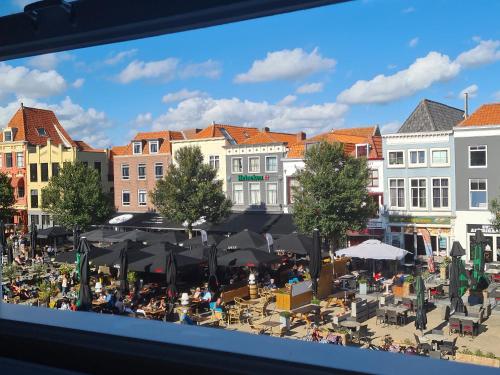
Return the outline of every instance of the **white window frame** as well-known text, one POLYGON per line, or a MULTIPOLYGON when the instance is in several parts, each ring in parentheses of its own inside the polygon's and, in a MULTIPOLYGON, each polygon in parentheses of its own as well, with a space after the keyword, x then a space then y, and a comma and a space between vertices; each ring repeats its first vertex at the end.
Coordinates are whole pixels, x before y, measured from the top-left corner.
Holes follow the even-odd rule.
POLYGON ((12 142, 13 140, 13 134, 12 130, 7 130, 5 131, 4 132, 4 137, 3 141, 6 142, 12 142), (7 136, 5 135, 10 134, 10 140, 6 140, 7 136))
POLYGON ((243 174, 244 170, 243 162, 243 158, 241 157, 233 157, 231 160, 231 170, 232 174, 243 174), (240 171, 236 171, 234 170, 234 166, 233 161, 239 159, 241 163, 241 169, 240 171))
POLYGON ((156 162, 154 165, 154 170, 155 178, 158 179, 159 179, 163 178, 164 172, 164 164, 161 162, 156 162), (160 175, 158 175, 156 169, 159 166, 163 167, 162 168, 162 174, 160 175))
POLYGON ((393 149, 395 150, 388 150, 387 153, 387 168, 391 168, 395 169, 400 168, 405 168, 406 164, 406 154, 405 150, 399 150, 393 149), (402 153, 403 157, 403 163, 401 164, 390 165, 390 153, 397 153, 395 152, 402 153))
POLYGON ((363 143, 365 144, 356 144, 355 147, 356 158, 358 158, 358 147, 362 147, 365 146, 366 148, 366 156, 364 157, 368 158, 369 157, 370 149, 370 145, 367 143, 363 143))
POLYGON ((409 149, 408 152, 408 168, 418 168, 427 167, 427 163, 428 159, 427 150, 425 149, 409 149), (424 152, 424 161, 423 163, 419 163, 418 160, 418 153, 420 152, 424 152), (412 163, 411 158, 411 154, 412 152, 416 152, 417 154, 417 163, 412 163))
MULTIPOLYGON (((428 179, 424 177, 414 177, 409 179, 408 187, 409 195, 409 201, 411 209, 416 210, 424 211, 428 210, 429 206, 428 203, 428 179), (414 188, 412 185, 412 181, 419 181, 421 180, 425 180, 425 203, 426 203, 425 207, 415 206, 413 204, 413 197, 412 192, 414 188)), ((418 198, 420 198, 420 189, 421 189, 420 185, 417 187, 418 191, 418 198)))
POLYGON ((138 155, 142 154, 142 142, 137 142, 137 141, 132 143, 132 150, 134 155, 138 155), (140 152, 135 152, 135 146, 139 144, 140 152))
POLYGON ((25 167, 25 163, 24 152, 17 152, 17 151, 15 152, 16 156, 16 166, 19 168, 23 168, 25 167), (19 159, 19 155, 21 156, 21 160, 22 162, 20 166, 19 159))
POLYGON ((259 182, 249 182, 248 186, 249 198, 249 205, 255 206, 259 206, 262 204, 261 189, 261 183, 259 182), (258 191, 258 198, 259 198, 257 203, 253 203, 252 200, 252 191, 258 191), (252 190, 252 186, 256 186, 259 188, 256 190, 252 190))
MULTIPOLYGON (((450 177, 431 177, 430 180, 430 187, 431 205, 432 209, 438 211, 445 211, 450 210, 451 204, 451 194, 450 177), (444 179, 448 180, 448 206, 442 206, 438 207, 434 206, 434 195, 433 190, 434 188, 433 181, 437 179, 442 180, 444 179)), ((442 187, 440 184, 440 189, 442 189, 442 187)), ((441 203, 442 201, 442 195, 441 197, 441 203)))
POLYGON ((130 180, 130 164, 126 163, 125 164, 121 164, 121 179, 124 180, 130 180), (128 167, 128 176, 126 177, 124 177, 123 173, 123 169, 125 166, 128 167))
POLYGON ((277 156, 270 155, 272 156, 265 156, 265 172, 268 173, 278 173, 279 169, 278 156, 276 155, 277 156), (271 171, 267 169, 267 160, 270 158, 275 158, 276 160, 276 171, 271 171))
POLYGON ((248 173, 251 174, 256 174, 260 173, 261 168, 260 165, 260 157, 258 156, 250 156, 252 157, 248 157, 248 173), (250 167, 251 165, 250 159, 257 159, 258 161, 258 170, 256 171, 251 171, 250 167))
POLYGON ((213 168, 218 171, 220 167, 220 156, 218 155, 209 155, 209 165, 213 168), (216 163, 217 165, 216 167, 215 165, 216 163), (214 165, 212 165, 213 163, 214 165))
MULTIPOLYGON (((406 204, 407 200, 406 191, 407 183, 406 179, 402 178, 389 178, 388 181, 389 201, 388 203, 390 208, 396 210, 402 210, 406 209, 406 204), (404 205, 402 206, 392 206, 391 199, 391 184, 390 184, 392 180, 403 180, 404 184, 403 187, 403 191, 404 205)), ((399 187, 396 186, 397 190, 399 187)))
POLYGON ((369 168, 369 181, 368 188, 379 188, 380 186, 380 172, 378 168, 369 168), (376 172, 377 174, 377 185, 372 185, 373 180, 374 180, 372 176, 372 172, 376 172))
POLYGON ((279 201, 278 190, 279 189, 278 182, 267 182, 266 185, 265 197, 266 201, 266 205, 271 206, 277 206, 279 205, 279 201), (276 195, 276 203, 270 203, 268 200, 269 185, 276 185, 276 191, 275 189, 276 195))
POLYGON ((149 153, 151 154, 155 154, 159 153, 159 142, 158 140, 148 141, 149 149, 149 153), (152 146, 155 145, 156 145, 156 152, 153 152, 152 150, 152 146))
POLYGON ((468 164, 469 168, 487 168, 488 164, 488 152, 487 145, 469 145, 468 148, 468 164), (471 166, 471 148, 476 148, 479 147, 484 147, 485 155, 485 162, 486 162, 484 166, 471 166))
POLYGON ((122 206, 130 206, 131 204, 131 197, 130 190, 122 190, 121 198, 122 206), (129 202, 127 203, 125 203, 123 197, 124 199, 124 193, 128 193, 129 195, 129 202))
POLYGON ((429 159, 431 167, 447 167, 451 165, 451 157, 450 148, 431 148, 430 151, 429 155, 430 155, 429 159), (447 163, 435 163, 434 164, 432 155, 434 151, 446 151, 447 153, 447 159, 448 159, 447 163))
POLYGON ((233 183, 232 186, 232 200, 234 205, 240 205, 238 206, 244 205, 244 184, 242 183, 233 183), (242 198, 242 202, 237 202, 234 200, 235 196, 235 193, 236 189, 234 189, 238 186, 239 188, 241 185, 242 198))
POLYGON ((146 163, 139 163, 137 166, 137 172, 138 180, 146 180, 147 174, 147 167, 146 163), (144 166, 145 170, 145 173, 143 177, 141 177, 140 172, 140 167, 143 166, 144 166))
POLYGON ((147 190, 143 189, 138 189, 138 194, 137 199, 138 197, 137 203, 138 201, 138 206, 144 207, 142 206, 147 206, 147 190), (144 194, 145 199, 144 202, 141 202, 141 194, 144 194))
MULTIPOLYGON (((489 206, 488 193, 488 179, 484 178, 470 178, 468 183, 469 205, 469 209, 472 210, 478 210, 483 211, 488 210, 489 206), (484 207, 473 207, 472 205, 471 192, 471 182, 476 180, 484 180, 485 182, 486 202, 486 206, 484 207)), ((474 190, 477 191, 483 191, 481 190, 474 190)))

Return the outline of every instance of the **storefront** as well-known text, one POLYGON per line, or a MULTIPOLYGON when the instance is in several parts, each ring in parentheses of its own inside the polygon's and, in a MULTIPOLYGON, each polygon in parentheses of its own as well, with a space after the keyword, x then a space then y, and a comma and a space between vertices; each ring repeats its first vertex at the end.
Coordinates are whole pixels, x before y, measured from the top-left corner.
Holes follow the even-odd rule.
POLYGON ((470 250, 472 247, 474 241, 474 237, 477 230, 481 230, 484 236, 486 241, 485 252, 485 262, 487 263, 496 261, 500 259, 499 255, 500 253, 500 233, 493 226, 486 224, 467 224, 467 258, 470 259, 470 250))

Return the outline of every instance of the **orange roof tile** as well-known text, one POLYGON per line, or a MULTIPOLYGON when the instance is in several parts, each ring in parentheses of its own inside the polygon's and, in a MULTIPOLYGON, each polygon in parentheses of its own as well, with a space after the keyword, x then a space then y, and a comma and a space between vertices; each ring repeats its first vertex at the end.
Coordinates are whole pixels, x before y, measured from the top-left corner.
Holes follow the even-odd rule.
POLYGON ((237 144, 239 144, 257 134, 259 130, 253 127, 247 127, 231 125, 217 124, 213 124, 194 135, 191 139, 199 139, 216 138, 225 137, 221 129, 225 129, 229 136, 233 138, 237 144))
POLYGON ((96 149, 89 145, 85 142, 80 140, 76 140, 74 141, 79 151, 98 152, 103 152, 106 150, 102 149, 96 149))
MULTIPOLYGON (((171 153, 171 140, 181 140, 185 138, 182 132, 178 131, 168 131, 146 132, 140 132, 133 138, 132 142, 142 142, 142 154, 149 155, 149 147, 147 147, 147 142, 153 140, 159 140, 159 153, 165 154, 166 153, 171 153)), ((133 155, 132 144, 129 144, 125 146, 117 146, 112 148, 111 152, 113 156, 128 155, 133 155)))
POLYGON ((125 145, 127 146, 115 146, 111 148, 111 154, 112 156, 127 155, 127 152, 130 147, 130 145, 125 145))
POLYGON ((260 131, 250 138, 245 140, 240 144, 251 145, 260 144, 277 143, 292 144, 298 141, 298 134, 282 133, 266 131, 260 131))
POLYGON ((500 103, 493 103, 491 104, 485 104, 481 106, 473 113, 457 125, 459 127, 482 126, 500 125, 500 103))

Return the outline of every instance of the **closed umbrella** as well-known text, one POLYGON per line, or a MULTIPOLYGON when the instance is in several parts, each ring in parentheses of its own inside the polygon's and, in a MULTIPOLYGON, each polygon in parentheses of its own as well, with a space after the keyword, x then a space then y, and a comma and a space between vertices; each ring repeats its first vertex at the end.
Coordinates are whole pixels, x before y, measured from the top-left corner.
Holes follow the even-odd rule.
POLYGON ((90 290, 89 277, 89 262, 88 257, 90 249, 89 244, 85 237, 80 239, 77 251, 80 255, 79 259, 79 263, 80 287, 78 300, 77 305, 80 310, 86 311, 90 310, 92 302, 90 290))
POLYGON ((78 246, 80 236, 81 232, 79 226, 77 225, 76 224, 73 228, 73 249, 76 250, 78 246))
POLYGON ((209 251, 208 257, 209 277, 209 282, 208 280, 209 288, 210 290, 215 292, 218 288, 217 269, 218 264, 217 261, 217 249, 216 245, 212 245, 209 251))
MULTIPOLYGON (((463 303, 462 297, 465 292, 466 288, 462 287, 463 280, 460 278, 463 278, 462 270, 465 271, 461 257, 465 255, 465 251, 461 245, 458 241, 454 241, 450 254, 452 258, 449 271, 449 289, 450 307, 450 311, 453 315, 454 312, 466 313, 466 309, 463 303)), ((465 278, 467 280, 466 275, 465 278)))
POLYGON ((31 257, 34 258, 35 258, 36 252, 36 247, 38 234, 37 233, 37 228, 34 222, 31 223, 30 239, 31 257))
POLYGON ((319 230, 315 229, 313 232, 313 246, 311 251, 309 255, 309 270, 311 278, 313 291, 314 296, 316 296, 318 291, 318 280, 321 270, 322 263, 321 252, 321 244, 319 230))
POLYGON ((472 258, 473 262, 472 279, 472 289, 476 291, 481 291, 487 288, 489 283, 484 274, 484 267, 485 263, 484 254, 484 249, 486 240, 481 230, 477 230, 474 239, 474 243, 472 247, 473 252, 473 256, 472 258))
POLYGON ((415 325, 416 329, 418 329, 422 331, 426 329, 427 321, 426 309, 425 304, 425 287, 424 282, 422 276, 418 275, 415 282, 416 304, 416 308, 415 325))
POLYGON ((7 247, 7 258, 8 264, 12 264, 14 259, 13 254, 13 246, 12 244, 8 244, 7 247))
POLYGON ((167 306, 165 314, 165 320, 172 315, 174 309, 177 292, 176 286, 177 266, 175 257, 174 252, 170 250, 167 254, 166 259, 165 271, 166 271, 167 296, 167 306))
POLYGON ((122 295, 126 295, 128 293, 129 289, 127 277, 128 271, 128 241, 126 241, 125 246, 121 249, 120 254, 120 290, 122 295))

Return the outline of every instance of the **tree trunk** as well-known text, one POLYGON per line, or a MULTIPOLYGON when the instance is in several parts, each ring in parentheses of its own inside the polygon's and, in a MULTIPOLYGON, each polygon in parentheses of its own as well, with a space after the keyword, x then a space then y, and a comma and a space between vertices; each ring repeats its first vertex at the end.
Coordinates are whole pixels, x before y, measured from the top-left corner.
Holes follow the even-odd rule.
POLYGON ((187 229, 188 227, 188 237, 190 240, 193 236, 192 223, 189 223, 187 229))

